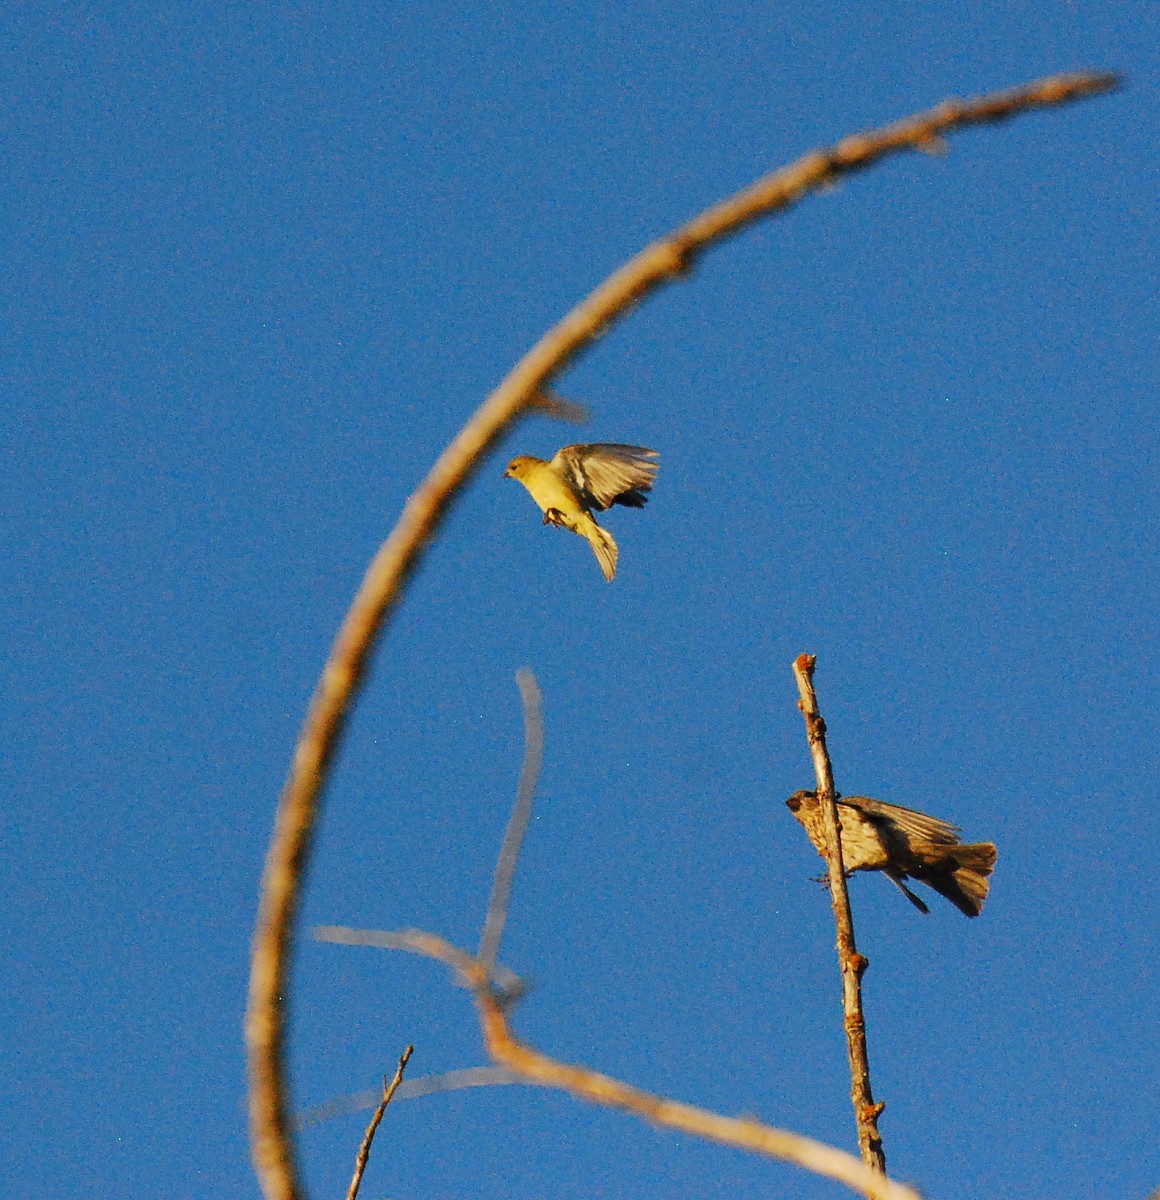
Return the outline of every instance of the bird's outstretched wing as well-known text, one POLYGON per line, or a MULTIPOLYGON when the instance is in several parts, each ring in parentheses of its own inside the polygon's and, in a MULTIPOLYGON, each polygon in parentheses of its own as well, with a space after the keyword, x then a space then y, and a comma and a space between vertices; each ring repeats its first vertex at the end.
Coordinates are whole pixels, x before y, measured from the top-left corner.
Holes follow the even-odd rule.
POLYGON ((842 796, 838 805, 846 804, 859 809, 870 819, 880 826, 887 823, 894 825, 909 837, 937 845, 959 845, 961 832, 960 828, 950 823, 915 810, 861 796, 842 796))
POLYGON ((651 489, 658 469, 656 451, 635 445, 608 443, 568 445, 557 452, 550 464, 576 491, 586 507, 603 510, 617 503, 633 507, 642 507, 647 499, 644 493, 651 489))

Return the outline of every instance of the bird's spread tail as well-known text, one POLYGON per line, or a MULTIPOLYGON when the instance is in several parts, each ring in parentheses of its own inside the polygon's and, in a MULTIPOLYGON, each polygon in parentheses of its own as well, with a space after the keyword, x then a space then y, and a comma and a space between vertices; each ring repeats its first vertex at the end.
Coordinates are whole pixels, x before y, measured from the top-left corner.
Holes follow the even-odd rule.
POLYGON ((606 581, 611 582, 615 576, 618 557, 618 547, 612 535, 590 519, 576 532, 582 532, 592 547, 606 581))
POLYGON ((989 843, 961 844, 948 848, 945 860, 940 869, 932 871, 929 876, 911 872, 948 899, 968 917, 978 916, 989 893, 989 878, 994 868, 997 857, 996 847, 989 843))

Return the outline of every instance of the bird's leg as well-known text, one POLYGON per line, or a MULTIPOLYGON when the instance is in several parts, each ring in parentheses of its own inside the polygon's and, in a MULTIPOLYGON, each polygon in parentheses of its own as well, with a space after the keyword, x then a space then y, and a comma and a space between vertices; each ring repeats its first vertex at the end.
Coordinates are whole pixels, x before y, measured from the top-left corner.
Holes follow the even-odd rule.
POLYGON ((567 528, 569 527, 567 520, 563 512, 556 508, 549 508, 544 511, 543 522, 545 526, 550 524, 567 528))
MULTIPOLYGON (((811 881, 829 887, 829 874, 816 877, 811 877, 811 881)), ((846 879, 848 880, 852 878, 854 873, 852 870, 846 870, 844 873, 846 879)))

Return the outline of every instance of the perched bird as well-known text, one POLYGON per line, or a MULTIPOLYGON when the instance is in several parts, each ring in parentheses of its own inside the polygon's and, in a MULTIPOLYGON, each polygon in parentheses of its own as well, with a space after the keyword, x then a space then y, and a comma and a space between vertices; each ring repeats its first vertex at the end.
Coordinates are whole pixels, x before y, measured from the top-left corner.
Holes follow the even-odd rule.
MULTIPOLYGON (((917 811, 864 797, 848 796, 837 800, 843 864, 847 874, 861 870, 882 870, 924 914, 929 911, 925 903, 904 885, 907 878, 918 880, 943 895, 970 918, 979 915, 989 892, 989 879, 997 858, 997 849, 992 843, 962 844, 957 826, 917 811)), ((800 790, 785 802, 805 830, 815 848, 825 858, 826 838, 821 806, 816 792, 800 790)))
POLYGON ((592 519, 592 510, 602 511, 616 504, 638 508, 644 506, 658 470, 656 451, 633 445, 608 443, 565 446, 549 461, 530 456, 517 456, 509 464, 504 474, 522 483, 543 512, 543 523, 564 527, 588 539, 607 581, 614 579, 619 549, 612 536, 592 519))

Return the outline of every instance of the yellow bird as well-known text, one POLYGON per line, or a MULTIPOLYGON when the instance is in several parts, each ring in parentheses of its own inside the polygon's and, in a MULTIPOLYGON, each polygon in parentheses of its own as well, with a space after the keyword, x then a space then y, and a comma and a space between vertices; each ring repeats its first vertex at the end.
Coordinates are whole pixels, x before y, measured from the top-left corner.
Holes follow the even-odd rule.
POLYGON ((611 581, 615 575, 619 548, 612 536, 592 519, 592 510, 603 511, 615 504, 639 508, 644 506, 658 470, 657 451, 629 444, 598 443, 567 446, 559 450, 550 461, 530 456, 517 456, 509 464, 504 474, 521 482, 544 513, 543 523, 564 527, 585 538, 591 545, 606 580, 611 581))

